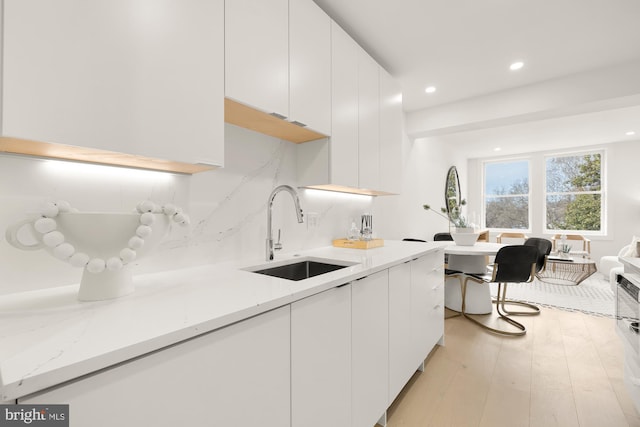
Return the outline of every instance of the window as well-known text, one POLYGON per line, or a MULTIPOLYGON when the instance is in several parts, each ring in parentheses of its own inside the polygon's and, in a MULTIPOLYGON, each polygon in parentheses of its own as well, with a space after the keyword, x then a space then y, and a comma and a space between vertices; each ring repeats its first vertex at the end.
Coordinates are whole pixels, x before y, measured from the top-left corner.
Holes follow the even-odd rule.
POLYGON ((546 231, 574 231, 585 232, 593 234, 602 231, 602 219, 604 210, 602 190, 602 163, 603 152, 590 152, 581 154, 571 154, 559 156, 549 156, 545 157, 546 179, 545 209, 546 231))
POLYGON ((484 164, 484 205, 485 227, 493 229, 514 229, 525 230, 529 229, 529 195, 530 191, 529 182, 529 160, 513 160, 498 162, 488 162, 484 164))

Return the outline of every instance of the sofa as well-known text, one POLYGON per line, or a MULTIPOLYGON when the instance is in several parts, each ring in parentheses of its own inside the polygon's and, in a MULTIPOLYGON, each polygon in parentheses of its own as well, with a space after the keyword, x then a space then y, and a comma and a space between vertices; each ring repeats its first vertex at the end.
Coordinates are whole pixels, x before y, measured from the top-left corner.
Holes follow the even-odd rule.
POLYGON ((600 259, 599 270, 605 277, 608 277, 611 287, 615 292, 616 282, 616 276, 623 272, 623 265, 619 260, 620 257, 636 257, 640 256, 640 237, 634 236, 630 244, 623 247, 619 252, 617 256, 604 256, 600 259))
POLYGON ((616 282, 616 276, 624 271, 623 264, 619 261, 619 257, 625 256, 629 251, 631 245, 626 245, 619 251, 618 255, 614 256, 605 256, 601 257, 598 268, 598 271, 608 278, 611 287, 615 292, 616 282))

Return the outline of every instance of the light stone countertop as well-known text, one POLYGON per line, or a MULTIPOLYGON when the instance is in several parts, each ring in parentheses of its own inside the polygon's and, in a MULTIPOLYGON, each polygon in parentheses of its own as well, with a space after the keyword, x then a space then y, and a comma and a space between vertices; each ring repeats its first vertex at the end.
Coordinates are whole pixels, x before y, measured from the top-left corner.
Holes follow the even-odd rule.
POLYGON ((130 295, 116 299, 96 302, 77 302, 78 285, 0 296, 0 401, 9 401, 91 373, 270 310, 415 258, 446 246, 446 242, 429 243, 386 241, 384 247, 366 250, 325 247, 292 254, 277 254, 272 266, 294 258, 315 257, 358 264, 305 280, 296 282, 253 273, 241 269, 251 266, 267 264, 263 259, 256 259, 207 265, 171 271, 134 276, 136 291, 130 295))

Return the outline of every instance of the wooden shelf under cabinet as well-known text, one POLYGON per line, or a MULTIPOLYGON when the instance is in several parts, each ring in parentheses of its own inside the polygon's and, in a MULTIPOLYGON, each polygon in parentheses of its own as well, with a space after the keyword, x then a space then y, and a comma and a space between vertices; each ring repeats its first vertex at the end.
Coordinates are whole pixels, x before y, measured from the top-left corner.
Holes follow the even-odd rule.
POLYGON ((215 166, 200 164, 194 164, 154 158, 86 147, 74 146, 56 143, 52 143, 12 137, 2 136, 0 140, 0 153, 6 153, 33 156, 61 160, 73 161, 114 166, 118 166, 187 174, 192 174, 214 169, 215 166))
POLYGON ((302 143, 328 137, 305 127, 299 126, 288 121, 258 110, 225 97, 225 122, 294 143, 302 143))

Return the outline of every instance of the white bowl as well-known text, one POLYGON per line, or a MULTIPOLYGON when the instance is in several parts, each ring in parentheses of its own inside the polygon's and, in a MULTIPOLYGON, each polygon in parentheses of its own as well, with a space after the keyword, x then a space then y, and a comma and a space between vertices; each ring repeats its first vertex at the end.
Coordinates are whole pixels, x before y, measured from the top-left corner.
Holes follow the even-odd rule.
POLYGON ((471 246, 475 245, 480 233, 452 233, 452 237, 458 246, 471 246))

